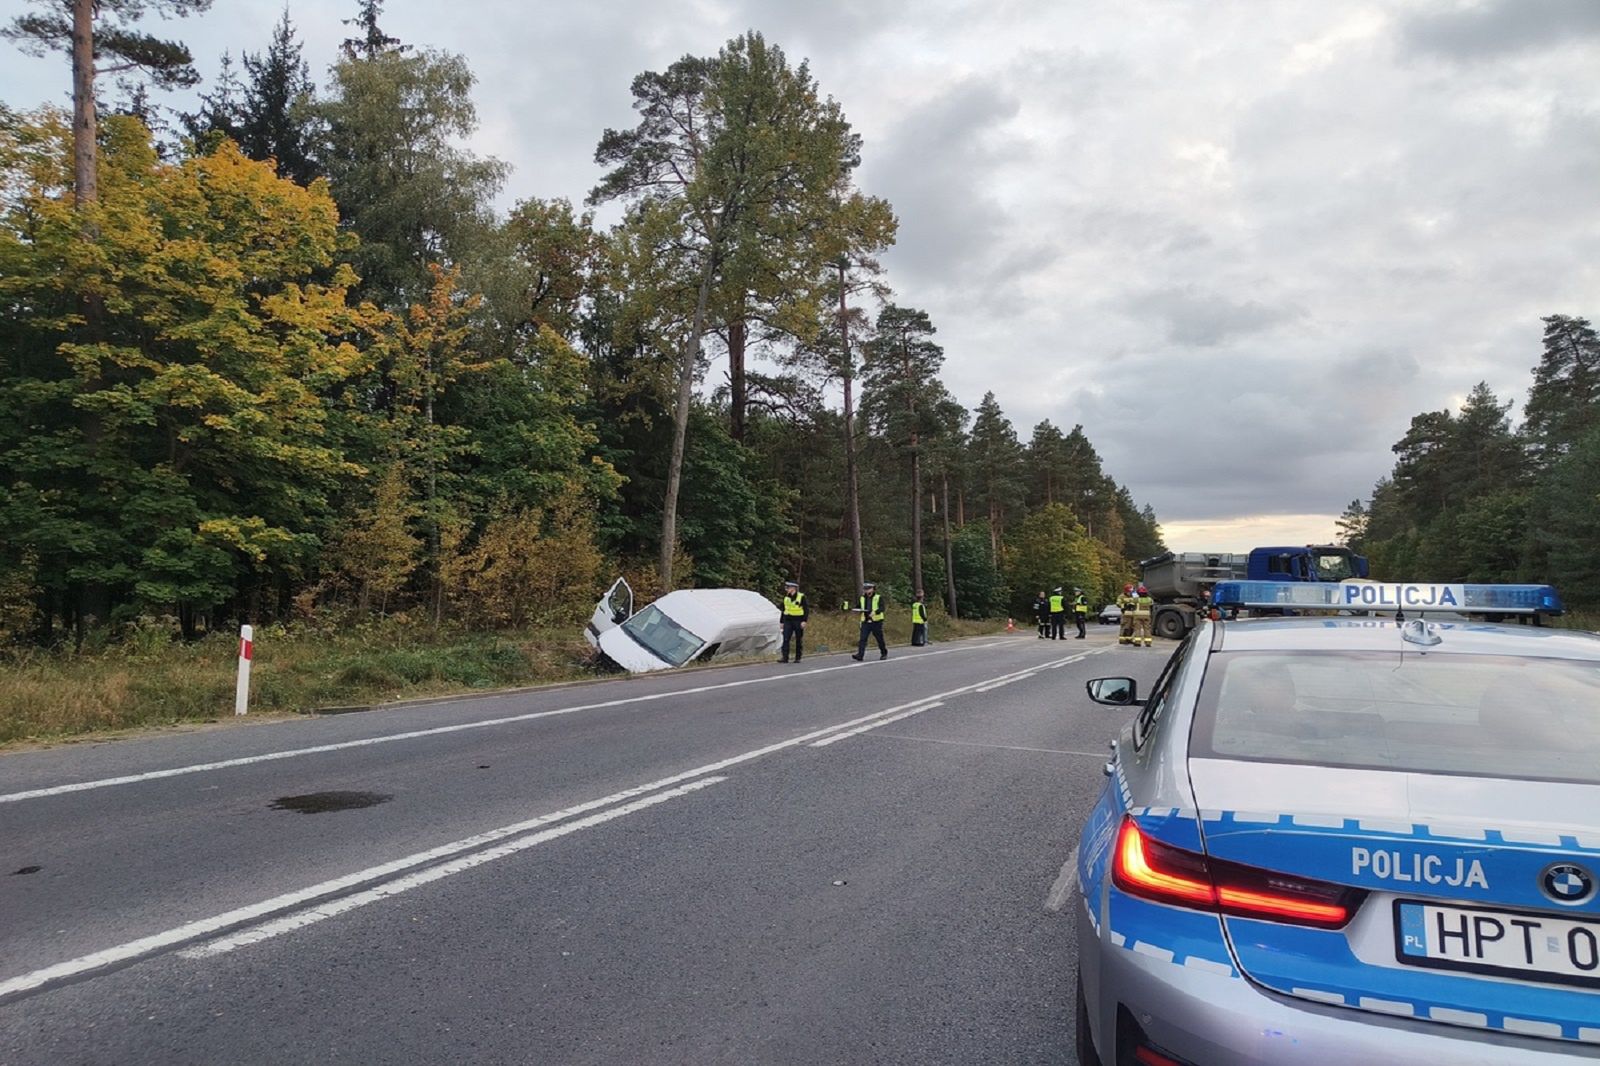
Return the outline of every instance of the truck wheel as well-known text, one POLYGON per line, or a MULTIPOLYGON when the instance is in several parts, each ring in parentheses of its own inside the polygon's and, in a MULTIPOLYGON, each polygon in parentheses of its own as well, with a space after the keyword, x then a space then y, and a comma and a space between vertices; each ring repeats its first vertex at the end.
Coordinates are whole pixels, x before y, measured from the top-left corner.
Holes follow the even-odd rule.
POLYGON ((1157 635, 1169 639, 1181 639, 1186 631, 1183 616, 1178 611, 1168 611, 1160 614, 1155 621, 1155 628, 1157 635))

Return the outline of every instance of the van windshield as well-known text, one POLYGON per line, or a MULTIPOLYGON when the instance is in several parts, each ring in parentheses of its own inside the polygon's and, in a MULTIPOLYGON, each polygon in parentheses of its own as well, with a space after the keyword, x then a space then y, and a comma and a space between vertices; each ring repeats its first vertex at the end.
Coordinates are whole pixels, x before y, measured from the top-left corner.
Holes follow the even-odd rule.
POLYGON ((669 617, 655 605, 650 605, 630 619, 620 627, 634 640, 661 660, 675 667, 686 663, 702 646, 702 640, 669 617))

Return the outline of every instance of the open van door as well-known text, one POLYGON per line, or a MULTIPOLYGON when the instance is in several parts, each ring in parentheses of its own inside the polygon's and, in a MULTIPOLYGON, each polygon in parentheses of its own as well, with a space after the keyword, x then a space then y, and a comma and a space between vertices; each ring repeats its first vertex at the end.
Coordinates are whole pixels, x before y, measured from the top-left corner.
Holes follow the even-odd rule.
POLYGON ((619 578, 607 591, 597 604, 590 621, 586 627, 585 637, 592 646, 599 647, 599 638, 602 633, 623 623, 633 615, 633 591, 624 578, 619 578))

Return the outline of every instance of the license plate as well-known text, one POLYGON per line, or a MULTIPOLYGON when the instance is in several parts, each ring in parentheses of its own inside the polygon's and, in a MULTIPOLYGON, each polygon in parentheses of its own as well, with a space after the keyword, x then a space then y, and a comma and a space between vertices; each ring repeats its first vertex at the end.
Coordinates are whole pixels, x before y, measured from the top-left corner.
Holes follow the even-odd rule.
POLYGON ((1409 901, 1395 902, 1397 960, 1403 964, 1517 977, 1528 980, 1600 987, 1600 919, 1571 918, 1541 913, 1465 907, 1409 901))

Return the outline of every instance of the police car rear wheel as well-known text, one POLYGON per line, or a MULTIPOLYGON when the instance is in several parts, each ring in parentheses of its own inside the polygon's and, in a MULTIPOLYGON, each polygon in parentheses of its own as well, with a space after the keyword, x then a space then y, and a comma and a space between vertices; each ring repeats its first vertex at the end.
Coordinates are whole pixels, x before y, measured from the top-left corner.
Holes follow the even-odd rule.
POLYGON ((1075 1045, 1079 1066, 1103 1066, 1102 1060, 1095 1050, 1091 1036, 1088 1010, 1083 991, 1081 973, 1075 983, 1075 1045))

